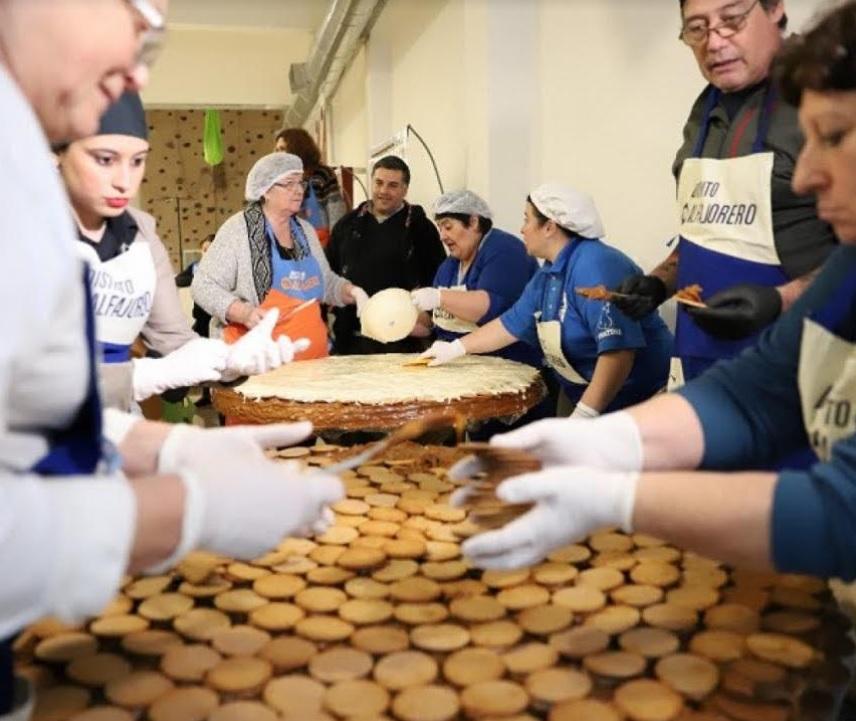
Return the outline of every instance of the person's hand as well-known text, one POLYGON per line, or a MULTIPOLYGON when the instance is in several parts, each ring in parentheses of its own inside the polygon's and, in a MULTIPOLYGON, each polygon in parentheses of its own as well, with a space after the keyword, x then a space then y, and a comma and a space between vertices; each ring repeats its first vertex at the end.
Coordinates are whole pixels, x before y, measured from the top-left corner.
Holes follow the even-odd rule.
POLYGON ((774 287, 755 284, 740 284, 716 293, 706 300, 706 308, 688 307, 686 309, 698 326, 715 337, 728 340, 741 340, 761 330, 771 323, 780 315, 782 308, 782 300, 779 291, 774 287))
POLYGON ((214 448, 218 447, 226 449, 235 446, 235 453, 260 458, 264 457, 263 450, 290 446, 307 438, 312 433, 312 424, 307 422, 259 425, 239 425, 220 428, 203 429, 183 424, 177 424, 167 435, 160 449, 158 459, 158 473, 166 474, 179 472, 184 468, 202 462, 214 448))
POLYGON ((183 465, 179 473, 185 485, 185 508, 180 546, 170 562, 174 561, 193 548, 201 548, 240 559, 252 559, 272 549, 285 537, 291 535, 304 535, 311 530, 324 528, 329 521, 328 506, 344 498, 345 490, 339 478, 316 471, 303 471, 297 464, 279 463, 269 460, 259 453, 251 441, 234 437, 226 447, 213 437, 207 439, 207 452, 195 454, 192 461, 183 465))
POLYGON ((425 287, 411 291, 411 298, 414 305, 419 311, 430 312, 437 308, 441 305, 441 290, 433 287, 425 287))
POLYGON ((576 542, 600 528, 617 526, 628 533, 632 532, 632 520, 638 474, 583 467, 555 466, 546 470, 522 475, 506 480, 497 487, 496 495, 508 504, 534 504, 533 508, 503 528, 474 536, 463 543, 462 552, 478 567, 492 569, 520 568, 535 564, 556 548, 576 542))
POLYGON ((441 341, 436 341, 425 351, 420 356, 420 358, 429 358, 433 359, 427 364, 430 367, 438 366, 452 361, 467 354, 466 349, 460 339, 457 339, 451 342, 441 341))
POLYGON ((163 358, 142 358, 133 360, 133 373, 132 377, 134 397, 135 401, 141 401, 170 389, 196 385, 203 382, 219 380, 226 366, 230 348, 220 340, 196 338, 163 358))
POLYGON ((350 299, 356 306, 356 314, 358 318, 361 317, 363 308, 369 297, 365 290, 358 286, 351 284, 348 291, 350 299))
POLYGON ((632 416, 625 412, 615 412, 593 419, 544 419, 507 433, 493 436, 490 443, 499 447, 520 449, 532 453, 546 466, 573 464, 616 470, 637 471, 643 469, 643 449, 639 428, 632 416))
POLYGON ((615 298, 612 302, 616 307, 633 320, 640 320, 652 312, 666 300, 668 294, 665 283, 657 276, 638 274, 627 278, 614 290, 618 293, 630 296, 629 298, 615 298))
POLYGON ((295 354, 309 347, 310 341, 304 338, 293 341, 284 334, 275 340, 271 336, 279 317, 279 309, 275 308, 268 311, 260 323, 230 346, 225 369, 220 380, 230 381, 241 376, 248 376, 262 374, 294 360, 295 354))
POLYGON ((266 314, 264 310, 259 307, 244 302, 243 305, 240 322, 249 329, 253 329, 262 321, 266 314))

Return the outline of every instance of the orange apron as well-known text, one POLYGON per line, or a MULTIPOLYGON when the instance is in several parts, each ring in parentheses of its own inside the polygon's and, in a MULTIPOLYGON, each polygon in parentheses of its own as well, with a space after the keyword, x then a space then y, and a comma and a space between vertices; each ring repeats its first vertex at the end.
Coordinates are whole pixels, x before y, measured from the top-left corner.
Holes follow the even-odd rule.
MULTIPOLYGON (((309 348, 295 355, 295 360, 308 360, 328 356, 328 340, 327 329, 321 316, 320 304, 316 302, 295 312, 292 312, 305 300, 290 296, 276 289, 271 289, 259 307, 263 309, 278 308, 281 314, 271 336, 275 339, 285 334, 292 339, 307 338, 310 342, 309 348)), ((243 324, 231 323, 224 328, 223 339, 228 344, 233 343, 249 331, 243 324)))

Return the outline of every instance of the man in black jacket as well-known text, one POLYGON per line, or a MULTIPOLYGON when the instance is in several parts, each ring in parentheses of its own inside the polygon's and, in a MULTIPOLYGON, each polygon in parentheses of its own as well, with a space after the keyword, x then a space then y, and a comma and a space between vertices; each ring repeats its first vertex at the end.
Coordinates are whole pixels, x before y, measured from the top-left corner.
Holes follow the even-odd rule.
MULTIPOLYGON (((437 268, 446 256, 436 228, 421 206, 408 204, 405 200, 410 180, 410 169, 403 160, 395 156, 385 156, 376 163, 372 172, 372 198, 341 218, 334 227, 327 250, 328 259, 332 270, 363 288, 370 296, 386 288, 398 287, 410 290, 432 284, 437 268)), ((334 354, 361 354, 422 351, 424 343, 416 338, 407 338, 399 342, 384 344, 362 336, 354 307, 334 308, 334 354)))

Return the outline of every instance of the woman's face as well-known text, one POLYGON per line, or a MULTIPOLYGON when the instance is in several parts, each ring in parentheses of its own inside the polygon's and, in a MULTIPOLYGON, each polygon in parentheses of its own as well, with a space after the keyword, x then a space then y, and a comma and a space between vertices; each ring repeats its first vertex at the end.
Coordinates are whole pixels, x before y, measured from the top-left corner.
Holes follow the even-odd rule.
POLYGON ((555 227, 551 221, 541 224, 534 208, 531 203, 526 202, 524 213, 524 223, 521 229, 521 233, 528 255, 538 258, 546 258, 546 249, 551 230, 555 227))
POLYGON ((276 182, 265 194, 265 207, 269 212, 279 215, 293 215, 299 212, 302 204, 304 193, 302 172, 296 171, 285 176, 276 182))
POLYGON ((800 124, 806 140, 796 166, 792 183, 796 193, 815 195, 819 218, 831 224, 839 240, 846 244, 856 244, 856 91, 819 92, 807 90, 803 95, 799 113, 800 124))
POLYGON ((443 218, 437 222, 440 238, 448 250, 450 256, 464 262, 470 261, 474 256, 482 237, 479 231, 478 220, 477 216, 471 216, 469 225, 464 225, 460 220, 453 218, 443 218))
POLYGON ((148 142, 140 138, 122 135, 98 135, 74 142, 59 156, 58 164, 73 205, 80 216, 116 217, 122 214, 138 191, 145 171, 146 156, 149 150, 148 142))

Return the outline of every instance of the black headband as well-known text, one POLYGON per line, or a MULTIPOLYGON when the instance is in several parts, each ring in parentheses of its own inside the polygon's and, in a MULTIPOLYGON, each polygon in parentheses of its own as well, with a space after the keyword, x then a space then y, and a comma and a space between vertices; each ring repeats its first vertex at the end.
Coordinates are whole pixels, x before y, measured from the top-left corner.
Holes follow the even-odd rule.
POLYGON ((148 130, 143 106, 139 94, 132 92, 125 92, 104 114, 101 119, 97 135, 125 135, 139 138, 144 140, 148 140, 148 130))

